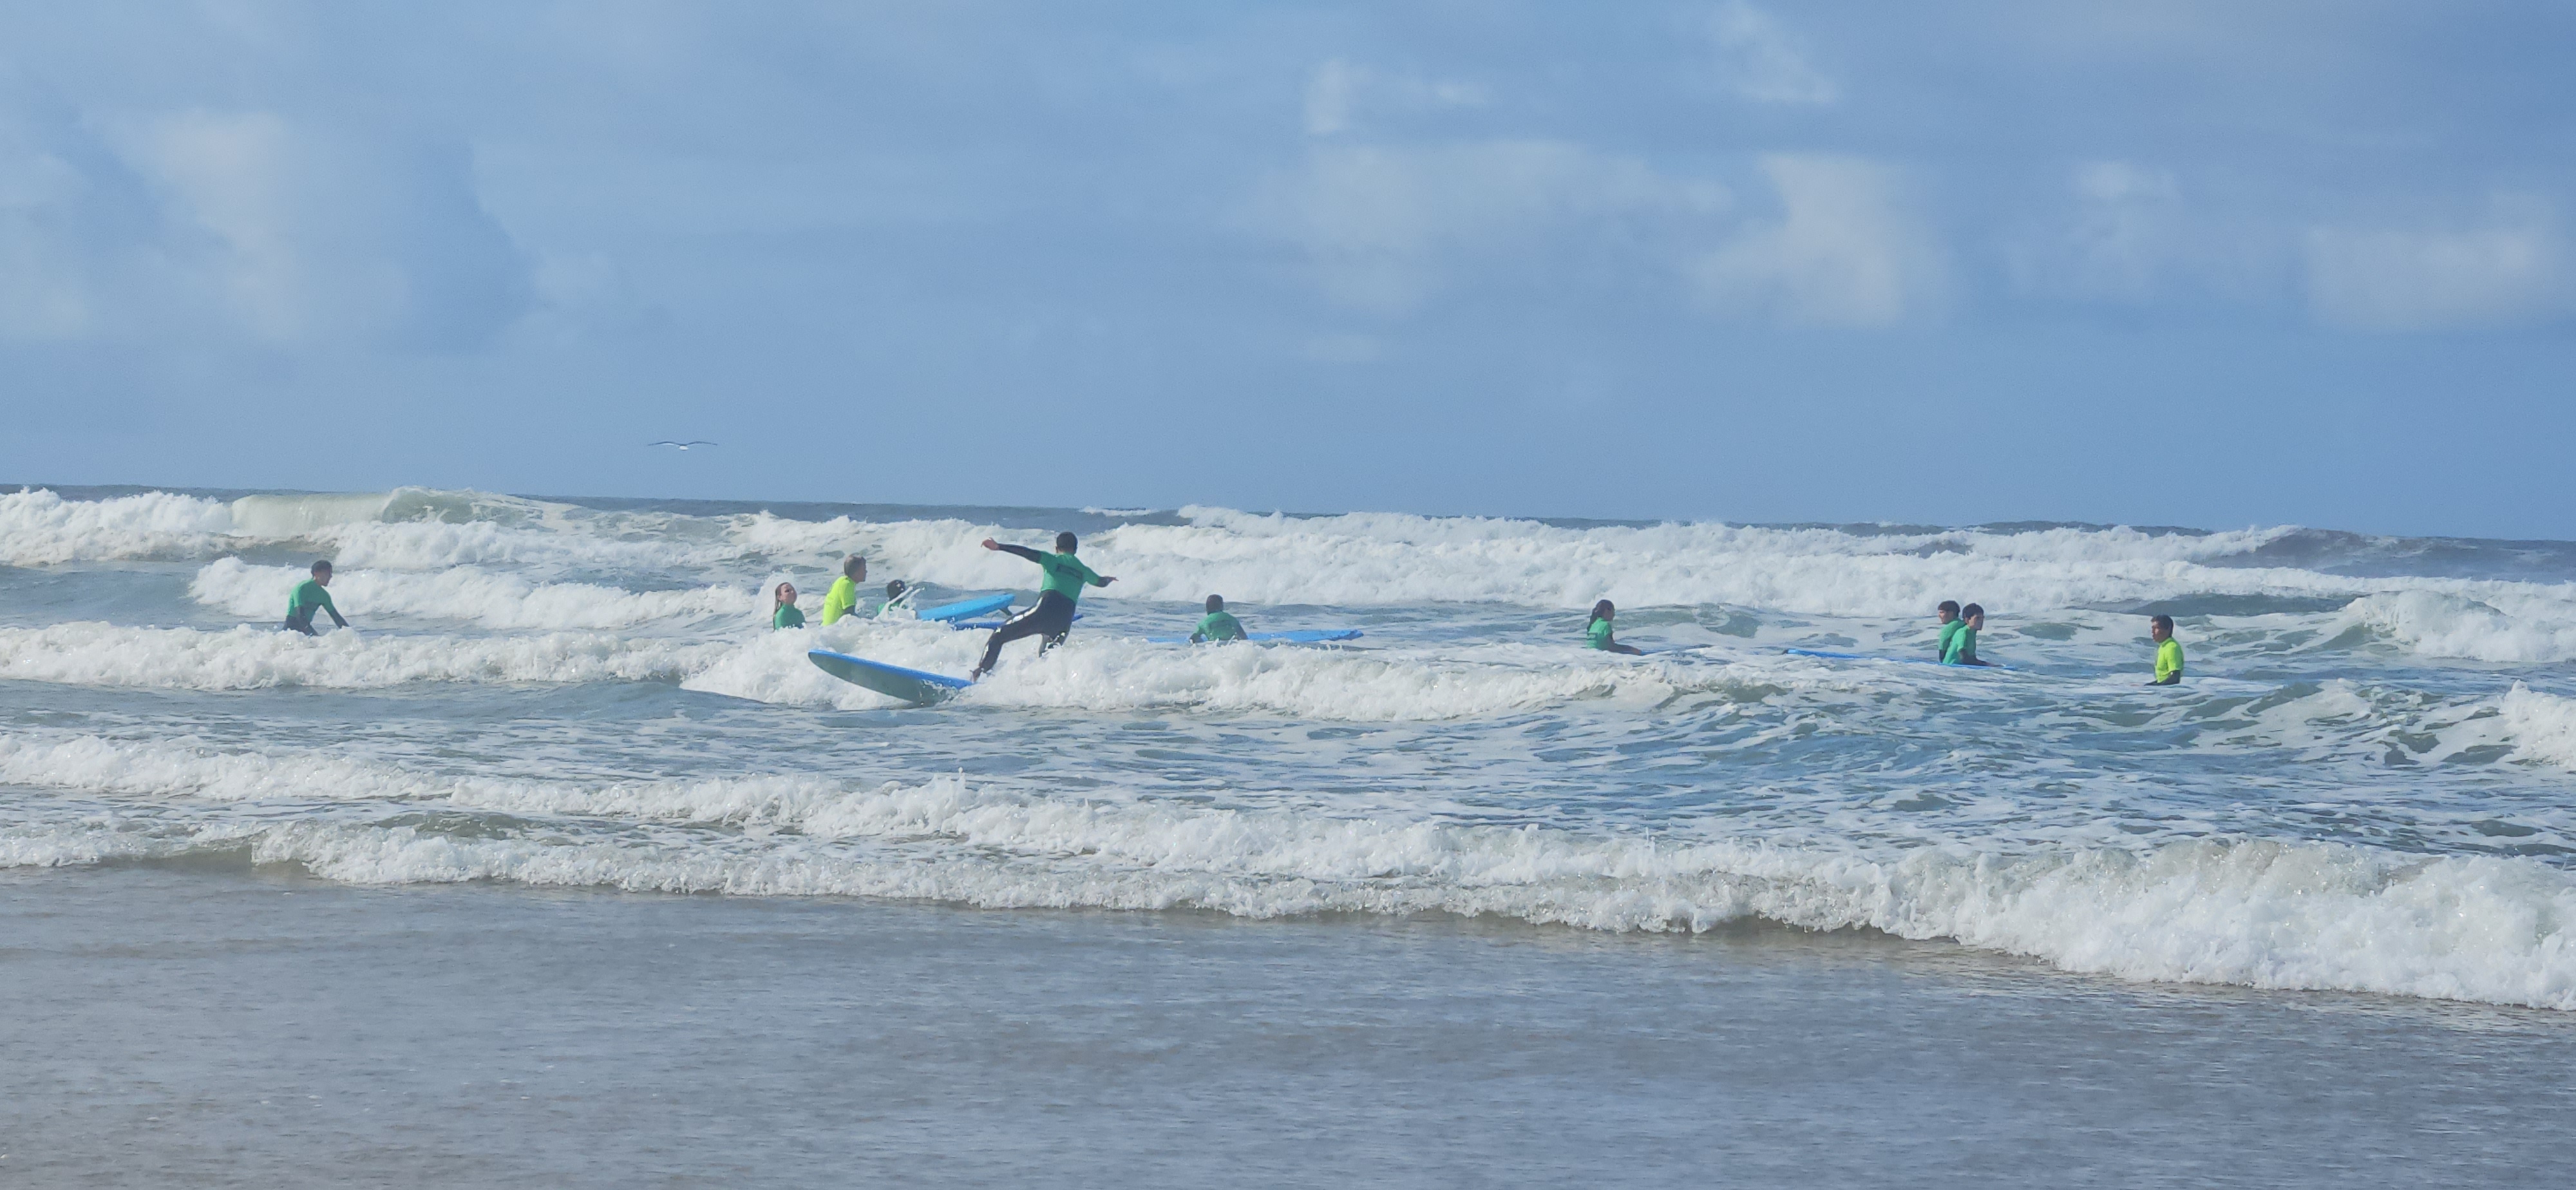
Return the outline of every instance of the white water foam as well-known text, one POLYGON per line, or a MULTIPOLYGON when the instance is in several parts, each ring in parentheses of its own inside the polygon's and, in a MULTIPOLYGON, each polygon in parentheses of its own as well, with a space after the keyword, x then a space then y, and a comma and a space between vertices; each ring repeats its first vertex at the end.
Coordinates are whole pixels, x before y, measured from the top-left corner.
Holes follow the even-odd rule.
MULTIPOLYGON (((2576 661, 2576 585, 2428 577, 2355 578, 2287 567, 2234 565, 2294 531, 2280 528, 2199 535, 2084 528, 1861 534, 1826 528, 1783 529, 1704 524, 1562 528, 1529 521, 1374 514, 1295 518, 1190 507, 1187 525, 1124 525, 1092 536, 1084 557, 1122 582, 1093 596, 1195 602, 1214 592, 1245 603, 1369 606, 1477 602, 1574 610, 1606 596, 1628 607, 1726 604, 1798 615, 1915 618, 1939 598, 1978 599, 2001 617, 2204 596, 2353 599, 2344 621, 2420 655, 2499 663, 2576 661)), ((480 493, 404 489, 374 495, 246 497, 229 504, 159 493, 92 502, 64 501, 48 491, 0 495, 0 561, 28 565, 95 559, 205 556, 258 543, 303 545, 349 569, 435 571, 457 566, 532 567, 663 575, 680 571, 732 589, 773 571, 819 588, 843 552, 867 553, 880 574, 972 590, 1025 589, 1035 573, 1024 561, 978 548, 983 537, 1042 539, 961 520, 801 522, 763 514, 710 517, 592 510, 480 493)), ((423 596, 424 613, 512 627, 619 627, 644 621, 577 611, 551 626, 539 612, 515 619, 480 595, 423 596)), ((243 594, 242 614, 273 615, 243 594)))
MULTIPOLYGON (((334 574, 331 591, 345 614, 423 617, 472 623, 495 629, 624 629, 661 621, 690 621, 728 618, 746 623, 762 620, 771 603, 761 587, 709 587, 690 590, 637 592, 591 583, 542 583, 476 566, 455 566, 426 575, 346 568, 334 574)), ((308 576, 301 568, 252 566, 236 558, 224 558, 203 567, 191 582, 190 595, 202 604, 245 617, 283 617, 290 593, 308 576)))
POLYGON ((0 781, 61 791, 213 801, 395 799, 473 810, 732 827, 686 842, 567 838, 565 825, 535 838, 456 837, 415 827, 315 821, 137 819, 0 828, 0 861, 26 866, 251 846, 260 861, 300 863, 322 877, 365 884, 495 880, 681 892, 910 897, 997 907, 1205 908, 1254 918, 1320 912, 1487 914, 1606 930, 1704 930, 1748 916, 1818 930, 1865 928, 2038 957, 2066 969, 2144 980, 2363 991, 2576 1010, 2576 876, 2526 859, 2417 857, 2339 844, 2207 839, 2140 850, 2083 847, 2013 855, 1945 845, 1876 853, 1779 846, 1697 830, 1611 835, 1015 793, 947 779, 860 789, 810 777, 594 784, 419 775, 347 759, 226 754, 81 737, 0 736, 0 781))
POLYGON ((38 628, 0 628, 0 678, 95 686, 203 690, 238 690, 276 687, 377 688, 416 682, 546 683, 629 681, 676 682, 707 667, 725 645, 629 640, 605 634, 561 632, 515 637, 394 636, 340 630, 315 638, 268 628, 246 627, 225 631, 125 627, 93 622, 73 622, 38 628))
POLYGON ((215 548, 233 528, 228 508, 220 502, 157 492, 97 501, 67 501, 48 489, 0 493, 0 565, 35 566, 85 561, 198 557, 215 548))
POLYGON ((2499 700, 2502 724, 2523 758, 2564 768, 2576 769, 2576 700, 2533 691, 2518 682, 2499 700))

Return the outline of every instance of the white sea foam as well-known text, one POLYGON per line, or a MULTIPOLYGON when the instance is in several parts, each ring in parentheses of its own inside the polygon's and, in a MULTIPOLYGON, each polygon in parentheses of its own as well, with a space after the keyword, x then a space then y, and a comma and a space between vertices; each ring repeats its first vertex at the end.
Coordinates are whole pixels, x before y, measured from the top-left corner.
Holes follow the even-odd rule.
POLYGON ((2337 844, 2208 839, 2134 851, 2082 846, 2015 855, 1946 845, 1874 852, 1779 846, 1698 829, 1612 835, 1043 795, 979 788, 959 779, 865 787, 794 777, 590 784, 418 775, 350 759, 229 754, 81 737, 0 736, 0 781, 107 795, 235 801, 393 799, 474 811, 739 828, 642 842, 610 831, 584 839, 569 822, 523 838, 468 837, 343 821, 168 817, 0 828, 0 861, 22 866, 250 845, 262 861, 300 863, 324 878, 367 883, 497 880, 668 891, 926 898, 985 906, 1195 907, 1257 918, 1328 911, 1477 913, 1608 930, 1701 930, 1748 917, 1815 929, 1865 928, 2039 957, 2063 968, 2147 980, 2366 991, 2576 1010, 2576 876, 2526 859, 2421 857, 2337 844))
POLYGON ((288 686, 371 688, 420 682, 549 683, 628 681, 675 682, 706 667, 726 645, 629 640, 605 634, 562 632, 513 637, 394 636, 341 630, 315 638, 268 628, 246 627, 225 631, 125 627, 93 622, 73 622, 38 628, 0 628, 0 678, 96 686, 205 690, 233 690, 288 686))
MULTIPOLYGON (((1941 598, 1978 599, 2000 616, 2209 596, 2352 599, 2346 622, 2418 654, 2501 663, 2576 660, 2576 585, 2415 576, 2361 578, 2243 562, 2296 531, 2277 527, 2200 535, 2083 528, 1870 533, 1697 524, 1563 528, 1530 521, 1375 514, 1295 518, 1190 507, 1183 525, 1123 524, 1085 542, 1085 559, 1122 581, 1093 597, 1197 601, 1213 591, 1243 603, 1358 605, 1464 602, 1578 609, 1603 596, 1629 606, 1726 604, 1800 615, 1912 618, 1941 598)), ((404 489, 370 495, 246 497, 231 504, 163 494, 74 503, 40 491, 0 496, 0 561, 29 565, 88 559, 199 557, 259 544, 293 544, 333 558, 346 570, 434 571, 460 566, 655 575, 685 574, 712 587, 740 588, 774 571, 818 587, 844 552, 870 555, 879 574, 967 589, 1026 589, 1035 573, 1024 561, 978 548, 983 537, 1043 539, 962 520, 803 522, 762 514, 708 517, 594 510, 478 493, 404 489)), ((619 627, 638 623, 593 601, 559 626, 619 627)), ((546 622, 431 611, 501 626, 541 627, 546 622)), ((451 607, 480 597, 440 595, 451 607)))
POLYGON ((228 510, 221 502, 156 492, 96 501, 67 501, 48 489, 0 493, 0 565, 33 566, 82 561, 196 557, 216 548, 233 527, 228 510))
POLYGON ((2576 700, 2537 692, 2517 682, 2499 701, 2501 723, 2523 758, 2565 768, 2576 769, 2576 700))
MULTIPOLYGON (((476 566, 456 566, 425 575, 344 568, 333 577, 333 600, 351 614, 421 617, 467 622, 498 629, 624 629, 658 621, 730 618, 747 623, 758 622, 770 603, 760 587, 710 587, 687 590, 636 592, 591 583, 542 583, 476 566)), ((189 594, 200 603, 244 617, 282 617, 290 594, 307 575, 299 568, 249 565, 236 558, 224 558, 203 567, 192 581, 189 594)))
POLYGON ((2410 651, 2423 655, 2503 663, 2540 663, 2576 660, 2576 596, 2563 587, 2542 587, 2526 584, 2463 584, 2452 590, 2423 589, 2385 592, 2358 599, 2344 613, 2354 621, 2381 632, 2410 651))
MULTIPOLYGON (((998 672, 957 696, 962 705, 1102 711, 1169 709, 1270 713, 1302 719, 1342 721, 1422 721, 1489 717, 1592 699, 1645 711, 1683 694, 1760 697, 1762 690, 1805 686, 1840 687, 1850 679, 1830 673, 1747 673, 1728 663, 1710 660, 1627 659, 1565 647, 1485 645, 1449 650, 1405 649, 1348 650, 1242 645, 1186 648, 1093 634, 1039 658, 1031 645, 1014 646, 998 672)), ((740 645, 685 682, 685 688, 780 704, 866 709, 900 705, 896 701, 825 675, 805 658, 808 648, 826 647, 909 668, 963 675, 978 660, 985 636, 911 622, 845 622, 823 633, 775 633, 740 645)))

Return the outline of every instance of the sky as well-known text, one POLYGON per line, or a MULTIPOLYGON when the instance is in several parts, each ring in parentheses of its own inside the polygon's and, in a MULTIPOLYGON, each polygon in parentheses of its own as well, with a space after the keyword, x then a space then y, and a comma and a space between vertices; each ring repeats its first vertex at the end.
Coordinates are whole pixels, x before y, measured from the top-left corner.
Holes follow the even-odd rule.
POLYGON ((2293 523, 2375 532, 2576 539, 2576 6, 2367 0, 2143 3, 1260 4, 214 2, 132 5, 0 0, 0 482, 374 490, 405 484, 543 494, 1823 522, 2068 520, 2216 528, 2293 523))

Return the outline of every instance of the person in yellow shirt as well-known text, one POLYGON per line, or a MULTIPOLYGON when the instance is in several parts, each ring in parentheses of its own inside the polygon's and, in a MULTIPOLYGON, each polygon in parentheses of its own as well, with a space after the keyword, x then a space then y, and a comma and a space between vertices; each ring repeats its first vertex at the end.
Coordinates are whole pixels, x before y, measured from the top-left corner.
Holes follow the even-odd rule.
POLYGON ((858 585, 866 580, 867 566, 865 557, 853 554, 845 558, 842 567, 842 577, 834 581, 827 592, 821 613, 821 624, 827 626, 854 612, 857 604, 858 585))
POLYGON ((2157 644, 2152 685, 2179 685, 2185 668, 2182 647, 2173 635, 2173 621, 2170 615, 2158 614, 2150 617, 2150 638, 2157 644))

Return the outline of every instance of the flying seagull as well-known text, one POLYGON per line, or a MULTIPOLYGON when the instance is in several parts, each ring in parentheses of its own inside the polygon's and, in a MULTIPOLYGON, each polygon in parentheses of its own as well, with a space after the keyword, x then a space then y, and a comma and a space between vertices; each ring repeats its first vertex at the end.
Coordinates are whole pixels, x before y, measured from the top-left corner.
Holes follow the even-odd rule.
POLYGON ((713 446, 719 443, 703 440, 676 441, 672 440, 658 440, 647 445, 674 447, 681 451, 686 451, 696 446, 713 446))

